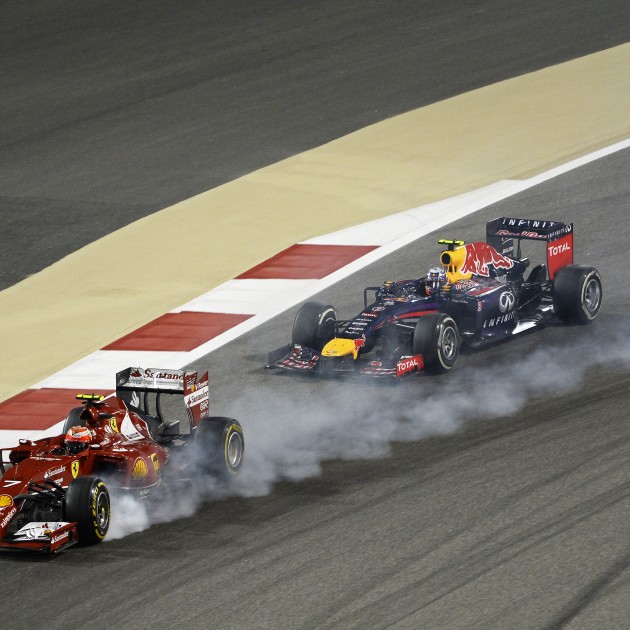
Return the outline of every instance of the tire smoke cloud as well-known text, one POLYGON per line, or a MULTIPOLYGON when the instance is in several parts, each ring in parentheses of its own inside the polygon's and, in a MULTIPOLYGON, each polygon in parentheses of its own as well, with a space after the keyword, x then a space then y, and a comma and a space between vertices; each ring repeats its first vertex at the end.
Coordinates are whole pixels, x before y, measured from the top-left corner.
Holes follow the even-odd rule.
MULTIPOLYGON (((148 528, 152 525, 192 515, 202 502, 233 496, 251 497, 269 494, 281 479, 296 482, 321 474, 323 463, 330 460, 378 459, 389 456, 392 442, 421 440, 428 437, 453 434, 471 420, 510 418, 535 397, 563 395, 581 386, 590 370, 604 366, 630 367, 630 337, 616 326, 599 321, 594 326, 574 328, 573 341, 543 346, 535 335, 530 336, 533 351, 501 353, 501 360, 494 364, 481 366, 461 360, 451 375, 413 377, 399 384, 370 381, 349 382, 345 380, 326 381, 297 377, 291 398, 272 396, 268 387, 249 389, 233 402, 228 412, 243 424, 246 446, 244 465, 239 475, 228 483, 204 476, 182 488, 166 489, 166 497, 157 504, 146 504, 128 497, 113 500, 112 528, 107 538, 111 540, 148 528)), ((187 455, 191 479, 197 474, 204 453, 194 452, 187 455)), ((271 374, 268 379, 293 377, 271 374)))

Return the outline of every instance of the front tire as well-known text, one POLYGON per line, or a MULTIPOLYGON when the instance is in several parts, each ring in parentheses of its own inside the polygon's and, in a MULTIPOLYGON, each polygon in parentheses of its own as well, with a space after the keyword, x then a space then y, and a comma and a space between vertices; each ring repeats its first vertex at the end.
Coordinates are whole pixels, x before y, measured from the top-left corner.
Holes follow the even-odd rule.
POLYGON ((335 325, 337 317, 335 310, 332 306, 317 302, 306 302, 298 311, 294 321, 292 335, 292 344, 308 347, 319 352, 324 346, 329 341, 335 336, 335 325))
POLYGON ((553 309, 556 316, 562 321, 585 324, 595 319, 600 311, 603 295, 601 276, 595 268, 581 265, 570 265, 559 270, 556 274, 553 281, 553 309))
POLYGON ((203 472, 225 478, 233 477, 238 473, 243 461, 245 447, 243 429, 236 419, 221 417, 202 418, 195 432, 195 443, 200 446, 201 467, 203 472))
POLYGON ((459 355, 460 339, 457 324, 451 317, 443 313, 433 313, 420 317, 416 325, 413 338, 413 353, 422 355, 426 372, 443 373, 452 369, 459 355))
POLYGON ((105 537, 109 528, 111 515, 111 504, 108 490, 105 484, 101 479, 94 477, 79 477, 69 484, 65 500, 64 515, 67 522, 76 522, 80 544, 91 545, 101 542, 105 537))

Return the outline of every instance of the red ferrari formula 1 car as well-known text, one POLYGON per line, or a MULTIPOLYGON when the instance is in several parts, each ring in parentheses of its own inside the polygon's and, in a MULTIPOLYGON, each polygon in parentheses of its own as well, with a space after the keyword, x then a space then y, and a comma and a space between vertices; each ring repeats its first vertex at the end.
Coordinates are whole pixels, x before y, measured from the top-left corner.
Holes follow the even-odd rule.
POLYGON ((178 449, 195 449, 202 462, 197 472, 228 477, 237 473, 243 459, 244 441, 242 427, 234 418, 208 417, 208 374, 170 370, 129 368, 116 375, 116 396, 108 398, 91 394, 76 396, 85 404, 70 411, 59 436, 32 441, 22 439, 17 447, 0 451, 0 549, 57 552, 77 543, 92 544, 104 540, 110 523, 110 498, 108 487, 143 499, 154 495, 162 483, 162 472, 178 449), (185 411, 180 419, 169 422, 163 417, 161 400, 164 395, 182 395, 185 411), (4 457, 8 450, 8 467, 4 457), (153 414, 148 408, 154 404, 153 414))

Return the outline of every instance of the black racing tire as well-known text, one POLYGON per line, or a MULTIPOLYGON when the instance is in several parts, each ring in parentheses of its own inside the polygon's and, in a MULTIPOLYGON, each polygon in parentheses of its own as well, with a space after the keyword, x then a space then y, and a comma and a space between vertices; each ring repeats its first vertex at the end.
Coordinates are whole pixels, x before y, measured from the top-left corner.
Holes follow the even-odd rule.
POLYGON ((413 353, 422 355, 424 363, 424 369, 431 373, 442 373, 450 371, 454 366, 459 355, 460 339, 457 323, 449 315, 442 313, 432 313, 423 316, 418 320, 414 333, 412 345, 413 353))
POLYGON ((561 320, 567 322, 585 324, 595 319, 599 313, 602 304, 603 290, 601 278, 597 270, 593 267, 578 265, 571 265, 562 268, 556 273, 553 282, 553 309, 556 316, 561 320))
POLYGON ((81 414, 85 411, 85 407, 78 407, 71 409, 67 416, 64 423, 62 433, 65 436, 70 429, 75 426, 79 426, 86 427, 86 420, 81 418, 81 414))
POLYGON ((295 317, 292 334, 292 343, 311 348, 317 351, 321 351, 325 344, 335 336, 335 325, 337 318, 336 311, 332 306, 317 302, 306 302, 298 311, 295 317))
POLYGON ((105 537, 109 528, 111 515, 111 505, 109 493, 105 484, 100 478, 86 476, 75 479, 68 487, 64 507, 64 518, 69 522, 77 522, 79 543, 85 545, 91 545, 101 542, 105 537))
POLYGON ((229 478, 235 476, 242 465, 245 448, 244 436, 242 427, 238 421, 232 418, 222 417, 209 417, 201 419, 195 433, 195 444, 201 448, 198 454, 201 458, 200 469, 205 473, 224 478, 229 478))

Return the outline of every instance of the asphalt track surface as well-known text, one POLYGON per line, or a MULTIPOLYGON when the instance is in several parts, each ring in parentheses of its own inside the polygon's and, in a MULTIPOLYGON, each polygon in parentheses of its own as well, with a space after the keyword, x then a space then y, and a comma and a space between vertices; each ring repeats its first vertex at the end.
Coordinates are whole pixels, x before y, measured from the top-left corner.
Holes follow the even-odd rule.
MULTIPOLYGON (((361 397, 369 400, 373 416, 415 427, 405 408, 436 393, 448 420, 448 400, 475 390, 478 375, 490 371, 498 383, 486 383, 486 397, 499 397, 507 381, 491 369, 509 364, 527 367, 526 375, 564 357, 569 381, 550 393, 543 384, 508 390, 520 403, 501 402, 502 417, 473 421, 473 409, 457 408, 462 425, 454 434, 431 437, 432 432, 456 429, 455 420, 427 429, 427 439, 395 443, 390 454, 365 460, 325 462, 321 475, 310 480, 276 483, 270 495, 207 503, 195 514, 92 549, 74 550, 50 561, 4 555, 2 589, 14 626, 80 627, 89 619, 92 627, 215 627, 219 628, 416 627, 594 628, 627 627, 629 615, 629 432, 626 417, 629 371, 615 352, 625 347, 615 331, 627 332, 628 279, 619 269, 627 244, 628 150, 561 177, 461 221, 447 232, 468 239, 480 237, 484 220, 504 213, 545 217, 550 207, 554 218, 575 221, 577 258, 601 269, 605 284, 605 307, 599 320, 589 328, 552 327, 474 355, 464 356, 449 380, 422 377, 394 388, 290 378, 261 370, 265 351, 287 340, 292 314, 287 313, 198 363, 213 370, 213 408, 242 418, 248 440, 248 461, 257 462, 256 453, 273 452, 281 475, 284 454, 304 435, 297 427, 319 422, 317 408, 330 409, 336 401, 344 412, 333 420, 337 445, 323 444, 322 454, 361 448, 375 456, 358 431, 365 409, 361 397), (575 349, 571 364, 562 353, 563 346, 575 349), (276 426, 266 416, 269 408, 278 413, 276 426), (597 348, 611 352, 612 360, 604 362, 597 348), (539 367, 526 363, 531 356, 540 360, 539 367), (549 348, 545 356, 535 354, 538 347, 549 348)), ((420 274, 435 260, 435 237, 430 236, 325 292, 324 299, 338 306, 341 315, 349 315, 359 307, 361 287, 392 277, 420 274)), ((599 2, 585 19, 586 2, 565 12, 564 18, 579 15, 583 31, 575 27, 565 41, 567 57, 577 44, 597 50, 618 43, 573 36, 575 32, 597 32, 596 16, 609 15, 601 38, 607 40, 616 22, 599 2)), ((539 48, 563 47, 554 36, 539 48)), ((506 77, 525 71, 508 67, 506 77)), ((526 50, 517 61, 529 64, 526 50)), ((492 409, 483 399, 479 408, 492 409)))
POLYGON ((327 290, 320 298, 335 304, 343 317, 360 308, 362 286, 419 272, 436 260, 438 236, 477 237, 487 219, 498 215, 547 216, 543 209, 552 207, 555 218, 575 220, 578 260, 600 268, 605 282, 605 306, 597 322, 587 327, 552 326, 484 351, 462 356, 454 372, 444 377, 418 377, 395 387, 294 377, 262 369, 266 350, 287 340, 292 314, 286 313, 196 364, 213 370, 213 412, 235 413, 243 422, 248 442, 248 463, 269 476, 261 462, 271 462, 275 476, 316 474, 316 470, 295 465, 305 457, 314 463, 336 452, 339 458, 324 462, 321 475, 302 481, 279 481, 268 496, 229 499, 204 504, 197 513, 94 548, 74 550, 51 560, 3 556, 5 601, 12 602, 12 620, 19 626, 78 627, 78 620, 90 619, 92 627, 342 628, 561 628, 627 627, 629 594, 630 426, 625 418, 629 395, 627 299, 630 291, 628 278, 611 267, 611 252, 624 252, 626 236, 622 230, 630 184, 624 175, 630 166, 630 151, 624 151, 531 189, 412 244, 327 290), (399 437, 388 454, 382 451, 382 435, 399 437), (33 606, 33 588, 44 591, 46 604, 33 606), (404 442, 418 431, 426 431, 425 439, 404 442))
POLYGON ((0 5, 0 216, 3 232, 0 254, 0 290, 18 282, 84 245, 146 215, 249 172, 394 115, 486 85, 624 43, 630 38, 630 8, 625 0, 558 2, 535 0, 471 2, 432 0, 290 2, 283 0, 242 3, 147 0, 133 2, 51 0, 17 3, 4 0, 0 5))

